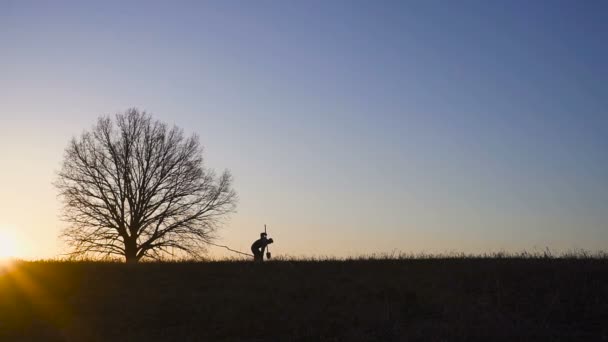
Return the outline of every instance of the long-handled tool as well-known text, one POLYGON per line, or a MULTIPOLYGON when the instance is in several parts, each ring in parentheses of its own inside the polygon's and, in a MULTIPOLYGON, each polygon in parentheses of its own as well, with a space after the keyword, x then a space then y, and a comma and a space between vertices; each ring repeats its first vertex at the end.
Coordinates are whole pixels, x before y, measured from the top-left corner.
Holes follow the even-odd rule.
MULTIPOLYGON (((266 251, 266 255, 267 259, 270 259, 271 257, 271 253, 269 249, 269 245, 267 245, 266 248, 267 248, 266 251)), ((265 223, 264 227, 265 229, 265 233, 267 237, 267 228, 265 223)))

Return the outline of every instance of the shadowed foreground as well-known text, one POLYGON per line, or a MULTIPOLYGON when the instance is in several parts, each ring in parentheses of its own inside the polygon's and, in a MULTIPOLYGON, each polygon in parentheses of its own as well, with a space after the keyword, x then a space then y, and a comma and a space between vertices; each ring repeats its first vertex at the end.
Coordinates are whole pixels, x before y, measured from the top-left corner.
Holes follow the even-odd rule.
POLYGON ((0 341, 183 341, 270 341, 309 340, 342 341, 455 340, 491 339, 496 340, 607 340, 608 334, 608 259, 505 259, 372 260, 346 261, 246 263, 240 262, 121 264, 105 263, 31 262, 19 263, 0 274, 0 341))

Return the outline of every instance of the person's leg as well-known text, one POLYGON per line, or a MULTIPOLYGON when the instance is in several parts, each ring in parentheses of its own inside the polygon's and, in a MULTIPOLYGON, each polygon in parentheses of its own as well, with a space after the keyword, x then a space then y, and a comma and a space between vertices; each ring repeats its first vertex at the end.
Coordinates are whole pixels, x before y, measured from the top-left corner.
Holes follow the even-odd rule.
POLYGON ((252 251, 254 254, 254 261, 257 262, 262 262, 263 260, 263 254, 258 250, 252 250, 252 251))

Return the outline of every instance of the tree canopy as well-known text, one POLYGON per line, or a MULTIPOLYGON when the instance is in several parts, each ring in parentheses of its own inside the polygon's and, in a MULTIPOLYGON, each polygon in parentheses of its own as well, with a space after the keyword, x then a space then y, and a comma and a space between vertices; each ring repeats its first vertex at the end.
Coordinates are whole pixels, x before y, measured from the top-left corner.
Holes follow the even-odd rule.
POLYGON ((62 167, 55 183, 63 203, 63 218, 69 225, 61 234, 68 244, 71 256, 122 256, 129 262, 136 262, 144 258, 158 259, 182 253, 194 257, 200 257, 227 215, 235 210, 237 197, 232 187, 232 175, 226 170, 219 176, 203 166, 203 150, 196 134, 186 138, 182 130, 153 119, 148 113, 130 109, 124 113, 100 117, 92 129, 72 139, 66 149, 62 167))

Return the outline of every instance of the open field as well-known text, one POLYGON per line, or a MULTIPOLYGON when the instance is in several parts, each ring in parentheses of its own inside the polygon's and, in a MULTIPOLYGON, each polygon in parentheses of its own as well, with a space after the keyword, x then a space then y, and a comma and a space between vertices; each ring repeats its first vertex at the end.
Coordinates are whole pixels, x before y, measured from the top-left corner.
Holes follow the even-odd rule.
POLYGON ((135 265, 85 262, 22 262, 5 269, 0 276, 0 341, 333 341, 565 340, 608 340, 608 258, 507 258, 468 258, 334 261, 280 261, 257 264, 249 262, 153 263, 135 265))

